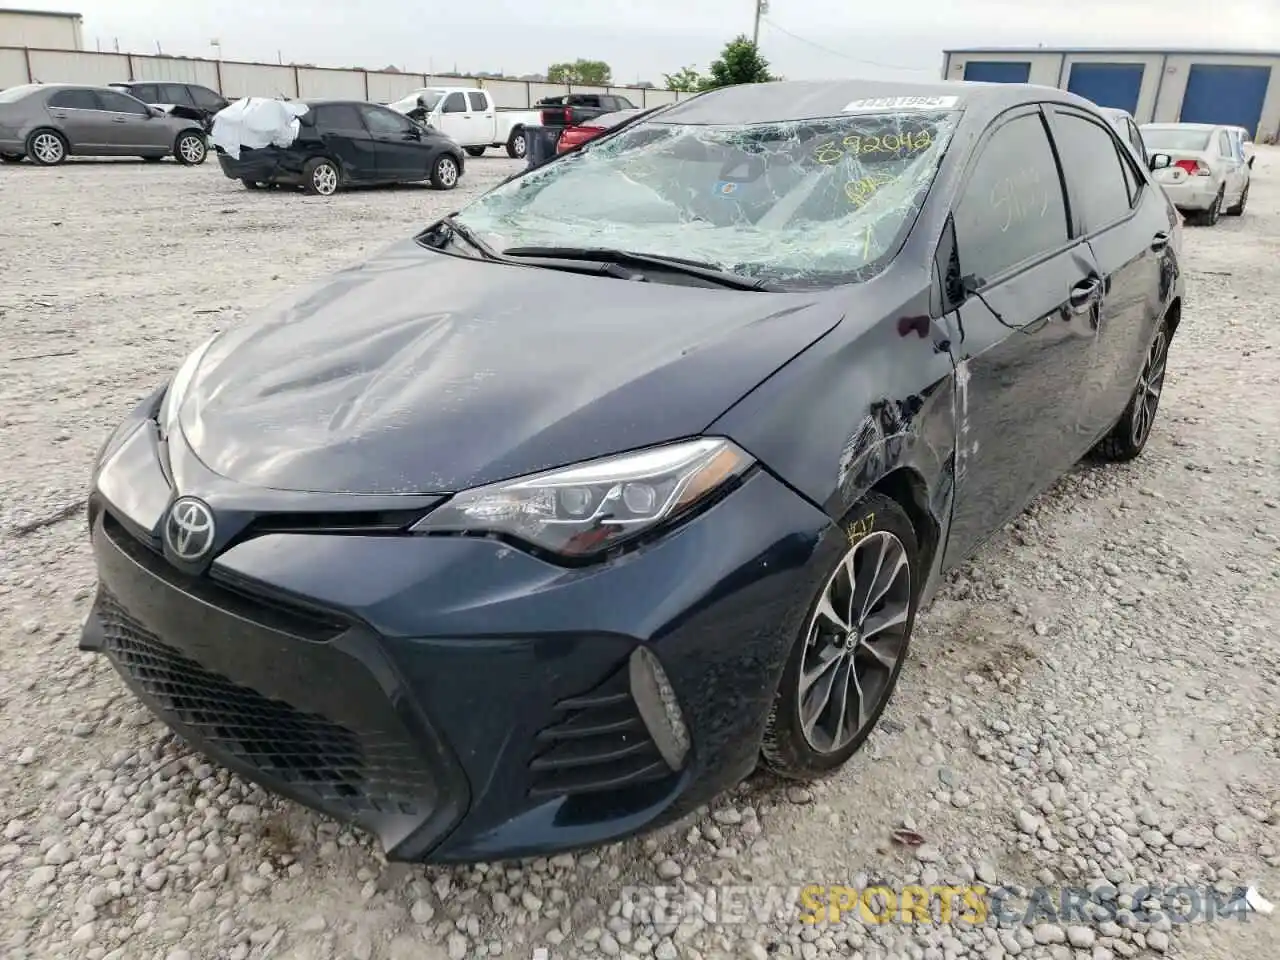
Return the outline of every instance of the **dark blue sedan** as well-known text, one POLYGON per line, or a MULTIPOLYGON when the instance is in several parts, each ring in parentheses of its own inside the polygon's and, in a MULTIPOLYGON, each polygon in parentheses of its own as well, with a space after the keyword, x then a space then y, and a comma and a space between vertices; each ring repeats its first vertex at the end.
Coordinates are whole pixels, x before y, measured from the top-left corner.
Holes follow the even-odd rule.
POLYGON ((914 618, 942 577, 1086 454, 1113 461, 1136 457, 1148 443, 1183 302, 1178 219, 1161 190, 1092 104, 1059 90, 1017 85, 852 82, 751 84, 705 94, 616 129, 491 191, 459 212, 199 348, 106 441, 94 473, 89 518, 101 585, 80 644, 107 655, 140 699, 194 746, 247 778, 375 833, 392 859, 475 861, 545 853, 617 839, 683 815, 763 765, 790 779, 818 778, 846 764, 877 723, 906 660, 914 618))

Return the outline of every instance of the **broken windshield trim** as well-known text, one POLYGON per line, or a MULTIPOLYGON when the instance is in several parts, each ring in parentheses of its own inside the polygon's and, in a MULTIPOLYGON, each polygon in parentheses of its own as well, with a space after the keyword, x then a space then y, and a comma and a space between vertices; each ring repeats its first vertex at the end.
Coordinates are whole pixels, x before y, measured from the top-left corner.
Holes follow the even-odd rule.
POLYGON ((498 250, 513 246, 580 247, 650 250, 661 255, 712 262, 724 270, 767 282, 771 290, 830 288, 864 282, 884 271, 902 252, 935 185, 963 113, 961 106, 865 111, 752 123, 681 123, 661 112, 636 117, 622 128, 497 186, 459 210, 457 217, 498 250), (536 212, 540 196, 560 184, 568 195, 590 177, 599 177, 599 189, 622 190, 618 203, 582 213, 576 203, 554 208, 557 217, 536 212), (698 216, 687 200, 706 201, 709 187, 731 194, 743 184, 755 188, 749 215, 739 209, 714 221, 698 216), (718 161, 729 168, 717 176, 747 178, 711 185, 711 171, 718 161), (834 159, 808 154, 819 147, 836 148, 834 159), (838 192, 851 209, 831 209, 838 192), (856 253, 848 237, 857 236, 866 253, 856 253), (681 165, 693 170, 691 179, 676 174, 681 165), (639 176, 635 163, 648 164, 639 176), (829 177, 824 167, 839 167, 829 177), (680 154, 693 150, 695 159, 680 154))

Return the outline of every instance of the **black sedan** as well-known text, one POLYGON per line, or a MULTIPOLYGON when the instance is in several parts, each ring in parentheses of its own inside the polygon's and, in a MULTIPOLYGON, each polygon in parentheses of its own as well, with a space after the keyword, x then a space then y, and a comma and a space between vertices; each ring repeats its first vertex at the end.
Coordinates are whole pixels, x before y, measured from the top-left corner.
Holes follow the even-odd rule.
POLYGON ((204 344, 108 438, 93 475, 89 517, 101 585, 80 645, 106 654, 141 700, 192 744, 247 778, 373 832, 393 859, 489 860, 598 844, 669 822, 764 765, 787 778, 817 778, 844 765, 872 731, 904 666, 914 619, 943 576, 1086 454, 1114 462, 1136 457, 1148 442, 1183 304, 1178 219, 1163 193, 1090 103, 1063 91, 1020 85, 906 85, 854 82, 749 84, 706 94, 614 131, 504 185, 409 239, 204 344))
MULTIPOLYGON (((216 153, 224 174, 252 189, 268 186, 300 186, 309 194, 328 196, 347 186, 370 186, 428 181, 435 190, 453 190, 464 171, 463 151, 455 141, 431 127, 426 127, 383 105, 354 101, 306 100, 298 102, 308 108, 298 119, 298 134, 288 146, 243 147, 237 158, 219 146, 216 153)), ((218 141, 218 128, 226 112, 215 117, 214 140, 218 141)))

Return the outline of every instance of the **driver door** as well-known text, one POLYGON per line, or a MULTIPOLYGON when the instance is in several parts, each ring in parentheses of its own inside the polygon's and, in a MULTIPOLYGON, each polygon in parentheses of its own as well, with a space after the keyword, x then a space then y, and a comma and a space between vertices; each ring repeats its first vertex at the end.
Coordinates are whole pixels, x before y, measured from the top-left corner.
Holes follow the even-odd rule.
POLYGON ((469 108, 464 92, 454 91, 447 96, 441 105, 439 116, 440 131, 463 146, 473 145, 469 139, 471 131, 469 108))
POLYGON ((360 109, 362 118, 372 137, 379 179, 409 181, 425 179, 428 174, 427 168, 428 151, 422 141, 421 128, 405 117, 388 108, 372 105, 362 105, 360 109))

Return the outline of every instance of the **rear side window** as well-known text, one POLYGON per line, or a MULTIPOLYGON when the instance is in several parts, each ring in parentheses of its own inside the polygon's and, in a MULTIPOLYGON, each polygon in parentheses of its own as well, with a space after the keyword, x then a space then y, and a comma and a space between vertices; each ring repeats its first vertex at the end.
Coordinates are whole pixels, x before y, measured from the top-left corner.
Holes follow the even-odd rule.
POLYGON ((1068 239, 1067 218, 1059 171, 1041 115, 1033 113, 1012 118, 997 128, 973 160, 970 175, 955 211, 956 232, 963 273, 975 275, 980 284, 1023 262, 1063 246, 1068 239))
POLYGON ((1231 157, 1233 153, 1229 136, 1226 131, 1221 131, 1218 136, 1218 151, 1221 156, 1226 157, 1231 157))
POLYGON ((468 92, 467 97, 469 102, 470 108, 473 112, 483 112, 487 110, 487 104, 484 94, 479 92, 468 92))
POLYGON ((465 98, 463 92, 455 92, 450 94, 446 98, 442 107, 442 113, 461 113, 466 112, 467 107, 465 98))
POLYGON ((1127 214, 1131 205, 1131 195, 1119 147, 1109 130, 1085 117, 1070 113, 1058 112, 1055 119, 1056 139, 1063 167, 1072 185, 1072 203, 1077 205, 1086 231, 1092 232, 1127 214))
POLYGON ((317 128, 324 132, 336 133, 350 135, 365 135, 367 132, 355 106, 348 104, 329 104, 315 108, 315 121, 317 128))
POLYGON ((99 110, 103 108, 94 92, 86 89, 69 89, 56 92, 49 98, 48 105, 54 108, 66 109, 99 110))

